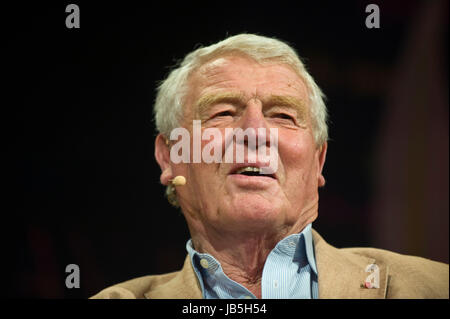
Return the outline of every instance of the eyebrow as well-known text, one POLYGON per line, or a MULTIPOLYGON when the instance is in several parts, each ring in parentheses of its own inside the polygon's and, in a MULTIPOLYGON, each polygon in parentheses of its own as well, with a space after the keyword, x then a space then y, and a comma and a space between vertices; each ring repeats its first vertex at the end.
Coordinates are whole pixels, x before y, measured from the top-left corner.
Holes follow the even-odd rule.
POLYGON ((240 104, 245 104, 245 98, 244 94, 235 92, 225 92, 223 93, 217 93, 207 94, 203 96, 196 102, 194 107, 196 115, 199 116, 212 105, 221 103, 240 104))
MULTIPOLYGON (((237 104, 244 105, 248 100, 244 94, 240 92, 224 92, 222 93, 217 93, 207 94, 203 96, 195 103, 194 108, 197 116, 199 116, 212 105, 223 103, 237 104)), ((304 100, 290 95, 270 95, 269 97, 261 100, 264 109, 269 109, 273 107, 291 108, 297 111, 297 116, 300 120, 305 121, 308 115, 308 110, 304 100)))
POLYGON ((277 95, 272 95, 267 99, 262 101, 263 103, 263 107, 265 108, 269 108, 275 106, 292 108, 298 111, 298 115, 302 117, 304 117, 307 113, 307 108, 304 100, 293 96, 277 95))

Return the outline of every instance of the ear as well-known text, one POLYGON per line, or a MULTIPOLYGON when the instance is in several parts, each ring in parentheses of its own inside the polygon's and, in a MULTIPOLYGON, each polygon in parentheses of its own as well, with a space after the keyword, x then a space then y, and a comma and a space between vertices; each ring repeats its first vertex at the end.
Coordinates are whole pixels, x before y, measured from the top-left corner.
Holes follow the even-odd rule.
POLYGON ((170 152, 169 145, 165 143, 167 140, 162 134, 158 134, 155 141, 155 157, 161 169, 161 173, 160 180, 163 185, 168 185, 173 176, 172 169, 170 163, 170 152))
POLYGON ((319 155, 319 170, 318 175, 319 173, 318 180, 318 186, 321 187, 325 185, 325 179, 322 173, 326 157, 327 147, 327 142, 326 142, 319 148, 318 153, 319 151, 318 157, 319 155))

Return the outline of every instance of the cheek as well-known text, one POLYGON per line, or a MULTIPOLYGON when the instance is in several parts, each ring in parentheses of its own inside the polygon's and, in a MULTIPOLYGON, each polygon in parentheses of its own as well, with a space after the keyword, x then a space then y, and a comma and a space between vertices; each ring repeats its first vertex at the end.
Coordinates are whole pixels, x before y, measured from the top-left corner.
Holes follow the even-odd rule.
POLYGON ((223 139, 224 134, 223 130, 207 128, 202 131, 201 153, 202 162, 208 164, 214 163, 218 163, 222 161, 222 157, 224 153, 224 137, 223 139))
POLYGON ((311 182, 311 178, 315 176, 316 156, 315 145, 310 134, 284 134, 280 136, 279 148, 281 161, 285 172, 285 177, 288 183, 296 184, 298 186, 302 186, 298 184, 308 184, 311 182))
POLYGON ((187 178, 188 170, 188 169, 187 165, 183 163, 175 164, 172 161, 171 165, 172 165, 171 167, 173 175, 172 179, 179 175, 181 175, 187 178))
POLYGON ((279 135, 279 150, 282 162, 287 166, 302 166, 309 157, 311 157, 311 144, 302 135, 297 133, 295 134, 284 133, 279 135))

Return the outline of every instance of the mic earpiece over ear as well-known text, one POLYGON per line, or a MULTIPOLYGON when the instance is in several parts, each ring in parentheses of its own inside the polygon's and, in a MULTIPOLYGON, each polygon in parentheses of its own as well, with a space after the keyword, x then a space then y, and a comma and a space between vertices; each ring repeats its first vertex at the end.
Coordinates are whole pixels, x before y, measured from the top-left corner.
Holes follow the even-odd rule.
POLYGON ((173 184, 171 185, 178 186, 182 186, 186 184, 186 178, 184 176, 178 175, 179 176, 175 176, 172 180, 169 181, 173 184))

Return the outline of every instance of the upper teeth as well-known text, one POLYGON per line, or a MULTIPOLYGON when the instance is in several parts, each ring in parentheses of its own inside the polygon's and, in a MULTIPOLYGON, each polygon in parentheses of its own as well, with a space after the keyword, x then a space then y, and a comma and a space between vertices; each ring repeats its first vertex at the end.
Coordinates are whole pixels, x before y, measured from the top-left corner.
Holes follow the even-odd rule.
POLYGON ((239 174, 245 172, 258 172, 259 174, 260 170, 258 167, 244 167, 237 170, 236 174, 239 174))

